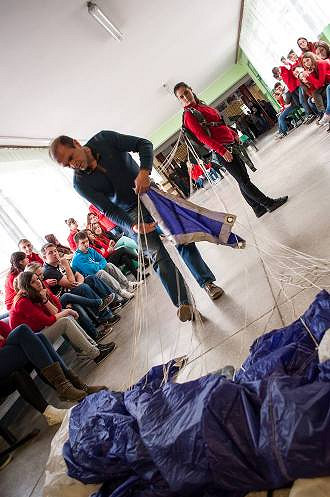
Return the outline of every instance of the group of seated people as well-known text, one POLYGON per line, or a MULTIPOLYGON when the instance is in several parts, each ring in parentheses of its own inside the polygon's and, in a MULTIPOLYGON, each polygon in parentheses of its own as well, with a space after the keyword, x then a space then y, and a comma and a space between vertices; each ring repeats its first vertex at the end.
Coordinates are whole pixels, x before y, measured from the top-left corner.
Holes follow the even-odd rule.
POLYGON ((286 57, 281 57, 281 65, 272 69, 273 76, 277 80, 273 90, 273 95, 281 107, 280 113, 278 117, 279 137, 282 138, 288 134, 288 126, 287 119, 296 109, 303 108, 305 114, 304 118, 307 125, 316 119, 319 126, 328 125, 327 131, 330 133, 330 45, 324 41, 310 42, 305 37, 301 37, 296 41, 300 50, 299 56, 295 51, 291 49, 286 57))
POLYGON ((141 270, 138 266, 137 246, 133 239, 115 234, 111 225, 111 232, 104 230, 96 213, 88 213, 86 230, 79 230, 76 221, 71 218, 66 222, 70 228, 69 247, 62 245, 53 234, 45 236, 46 242, 41 249, 41 255, 34 251, 32 243, 25 238, 18 242, 19 251, 13 253, 10 258, 10 269, 5 280, 5 304, 9 314, 9 320, 0 320, 0 383, 10 381, 19 391, 24 399, 45 415, 49 424, 61 423, 66 411, 47 404, 28 373, 34 369, 57 391, 61 400, 80 401, 86 394, 106 387, 89 387, 66 366, 52 345, 61 337, 68 341, 79 356, 93 361, 97 365, 107 358, 116 347, 114 342, 100 343, 111 333, 113 326, 121 318, 117 311, 122 308, 134 297, 134 293, 144 276, 149 259, 141 270), (129 280, 124 273, 125 269, 135 276, 135 280, 129 280))

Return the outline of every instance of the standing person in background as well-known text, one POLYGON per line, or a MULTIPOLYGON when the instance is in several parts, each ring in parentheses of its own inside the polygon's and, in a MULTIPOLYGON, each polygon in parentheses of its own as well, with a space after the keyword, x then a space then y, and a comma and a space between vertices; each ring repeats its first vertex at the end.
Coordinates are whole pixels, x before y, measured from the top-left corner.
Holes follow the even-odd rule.
POLYGON ((39 254, 33 251, 33 246, 31 242, 29 240, 25 239, 21 239, 18 243, 18 245, 19 249, 25 253, 27 258, 28 258, 29 263, 34 262, 38 262, 43 265, 43 261, 39 254))
MULTIPOLYGON (((113 131, 102 131, 90 139, 84 147, 71 137, 60 136, 51 143, 50 154, 53 159, 64 166, 74 169, 74 187, 78 193, 98 208, 114 222, 130 233, 139 233, 147 236, 148 248, 154 255, 154 269, 160 278, 173 304, 178 308, 177 315, 181 321, 193 320, 194 316, 194 309, 189 300, 183 277, 174 264, 163 244, 159 235, 156 231, 156 224, 147 209, 142 206, 143 216, 143 222, 138 224, 138 195, 146 192, 150 186, 150 175, 153 164, 153 147, 151 142, 142 138, 120 134, 113 131), (140 156, 140 168, 128 152, 138 152, 140 156)), ((214 284, 215 277, 203 259, 194 242, 186 245, 178 245, 177 250, 199 284, 213 300, 222 296, 223 290, 214 284)), ((141 240, 144 245, 144 235, 141 240)))
POLYGON ((200 142, 223 157, 226 162, 226 168, 229 174, 231 174, 238 183, 242 195, 246 201, 252 208, 256 216, 260 217, 267 212, 272 212, 287 202, 288 198, 287 196, 274 199, 268 197, 259 190, 251 181, 247 172, 246 167, 236 150, 239 139, 237 133, 224 124, 217 110, 201 102, 189 86, 185 82, 181 82, 174 86, 174 93, 184 108, 184 126, 190 130, 200 142), (203 125, 199 122, 204 119, 203 125), (200 120, 197 118, 201 116, 200 120))
POLYGON ((73 252, 76 250, 76 244, 74 240, 74 236, 79 230, 77 221, 73 218, 68 218, 65 222, 69 228, 70 229, 70 233, 67 239, 70 247, 73 252))
POLYGON ((24 252, 14 252, 10 258, 10 268, 9 272, 6 277, 5 284, 5 303, 7 310, 10 310, 16 295, 16 291, 14 287, 14 281, 18 274, 22 272, 29 263, 27 256, 24 252))

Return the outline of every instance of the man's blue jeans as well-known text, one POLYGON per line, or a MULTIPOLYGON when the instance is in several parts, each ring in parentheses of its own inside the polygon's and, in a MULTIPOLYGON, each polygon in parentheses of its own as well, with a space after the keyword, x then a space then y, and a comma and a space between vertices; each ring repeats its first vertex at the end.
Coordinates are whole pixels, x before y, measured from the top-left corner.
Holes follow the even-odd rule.
MULTIPOLYGON (((182 304, 189 303, 188 295, 183 277, 171 258, 164 246, 157 232, 153 231, 147 235, 147 237, 148 248, 153 255, 153 268, 160 278, 163 285, 174 305, 178 307, 182 304)), ((176 247, 180 255, 186 264, 200 286, 204 287, 206 283, 215 281, 215 277, 203 259, 195 243, 191 243, 187 245, 179 245, 176 247)), ((153 220, 149 212, 143 206, 143 216, 144 222, 152 222, 153 220)), ((133 222, 137 220, 137 207, 129 212, 133 219, 133 222)), ((144 245, 144 236, 141 236, 141 240, 144 245)), ((147 247, 143 246, 145 250, 147 247)))

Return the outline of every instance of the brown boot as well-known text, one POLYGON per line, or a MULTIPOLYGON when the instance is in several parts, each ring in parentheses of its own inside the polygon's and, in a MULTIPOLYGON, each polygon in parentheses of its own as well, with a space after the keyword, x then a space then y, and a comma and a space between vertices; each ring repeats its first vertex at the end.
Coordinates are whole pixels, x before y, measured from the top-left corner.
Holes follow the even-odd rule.
POLYGON ((75 388, 65 376, 63 371, 59 363, 55 361, 55 363, 41 370, 41 372, 52 386, 54 387, 57 392, 60 399, 66 401, 80 401, 86 396, 86 392, 80 389, 75 388))
POLYGON ((72 384, 75 387, 86 392, 88 394, 90 394, 98 392, 102 390, 106 390, 109 389, 105 386, 90 386, 84 383, 83 382, 72 370, 68 370, 66 376, 72 384))

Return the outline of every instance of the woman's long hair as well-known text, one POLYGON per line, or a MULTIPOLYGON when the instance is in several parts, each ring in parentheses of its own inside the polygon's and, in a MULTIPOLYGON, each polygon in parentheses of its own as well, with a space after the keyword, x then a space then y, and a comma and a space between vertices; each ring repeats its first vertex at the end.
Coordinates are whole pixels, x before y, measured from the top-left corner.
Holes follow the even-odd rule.
POLYGON ((42 303, 43 299, 39 292, 36 291, 31 285, 31 281, 34 273, 30 271, 24 271, 19 274, 15 280, 14 288, 17 293, 14 299, 14 306, 18 300, 23 297, 27 297, 29 299, 34 303, 42 303))
POLYGON ((109 243, 109 238, 106 234, 105 230, 102 227, 98 221, 97 223, 90 224, 90 230, 94 235, 97 238, 95 239, 99 239, 104 243, 109 243), (97 234, 95 233, 95 229, 97 225, 101 228, 101 234, 97 234))
POLYGON ((24 252, 18 251, 13 253, 12 252, 10 259, 10 273, 17 275, 23 271, 24 269, 21 264, 22 261, 26 258, 26 254, 24 252))
POLYGON ((205 103, 196 96, 196 95, 192 90, 192 89, 187 83, 183 82, 179 82, 174 86, 173 91, 174 95, 177 96, 176 94, 178 89, 181 87, 184 87, 190 89, 192 92, 194 97, 197 104, 201 104, 205 103))
POLYGON ((309 68, 305 67, 304 63, 304 59, 306 58, 310 58, 312 61, 312 68, 311 66, 312 71, 316 73, 317 77, 318 77, 317 63, 318 59, 314 53, 312 52, 305 52, 303 56, 302 57, 302 64, 305 70, 306 69, 307 71, 311 70, 309 68))
POLYGON ((303 53, 306 53, 312 51, 313 45, 313 43, 308 41, 307 38, 303 37, 299 37, 297 40, 297 44, 300 49, 303 53), (307 47, 304 49, 301 48, 299 44, 299 40, 300 40, 302 39, 306 40, 307 44, 307 47))
POLYGON ((330 45, 326 42, 322 40, 319 40, 315 45, 315 49, 319 47, 321 47, 325 49, 326 51, 326 58, 330 58, 330 45))

